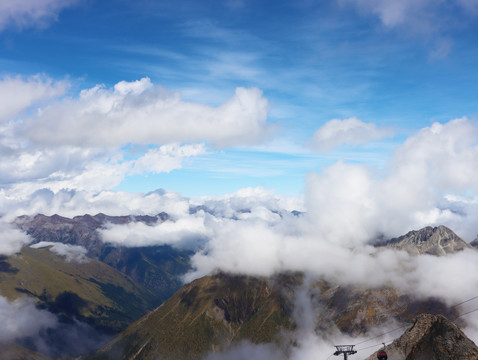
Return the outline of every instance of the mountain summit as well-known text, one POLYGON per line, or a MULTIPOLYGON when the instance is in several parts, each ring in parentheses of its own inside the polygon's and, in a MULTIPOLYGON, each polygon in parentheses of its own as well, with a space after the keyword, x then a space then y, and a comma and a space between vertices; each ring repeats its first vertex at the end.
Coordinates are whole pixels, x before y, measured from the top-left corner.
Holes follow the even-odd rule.
POLYGON ((464 249, 468 248, 472 249, 473 247, 458 236, 451 230, 444 226, 439 226, 437 227, 426 227, 417 231, 411 231, 404 235, 381 243, 377 245, 395 249, 404 250, 413 255, 428 254, 438 256, 442 256, 464 250, 464 249))

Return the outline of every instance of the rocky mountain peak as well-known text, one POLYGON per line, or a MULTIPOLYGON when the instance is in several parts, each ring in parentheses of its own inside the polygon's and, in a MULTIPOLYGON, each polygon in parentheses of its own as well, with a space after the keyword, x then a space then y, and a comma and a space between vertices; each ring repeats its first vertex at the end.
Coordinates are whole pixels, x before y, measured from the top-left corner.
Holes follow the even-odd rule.
POLYGON ((442 256, 464 250, 465 248, 474 248, 458 236, 451 230, 444 226, 432 227, 428 226, 417 231, 416 230, 408 232, 407 234, 381 243, 377 245, 406 251, 413 255, 428 254, 438 256, 442 256))
MULTIPOLYGON (((406 360, 419 359, 450 360, 474 360, 478 359, 478 348, 475 343, 471 340, 452 322, 445 317, 440 315, 421 314, 416 319, 413 325, 405 331, 403 335, 386 348, 389 360, 400 359, 406 360)), ((376 359, 376 354, 369 356, 366 360, 376 359)))

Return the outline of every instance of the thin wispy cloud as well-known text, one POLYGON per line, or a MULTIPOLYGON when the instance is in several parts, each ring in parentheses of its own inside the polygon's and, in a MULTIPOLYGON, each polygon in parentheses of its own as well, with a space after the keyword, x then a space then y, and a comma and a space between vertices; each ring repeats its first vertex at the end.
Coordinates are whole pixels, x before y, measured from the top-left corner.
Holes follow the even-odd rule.
POLYGON ((50 23, 58 19, 58 15, 60 11, 79 2, 81 0, 24 0, 20 1, 10 0, 3 0, 0 4, 0 31, 1 31, 10 26, 21 30, 22 29, 36 26, 37 27, 45 27, 50 23))
POLYGON ((362 121, 356 118, 351 118, 342 120, 338 119, 330 120, 314 133, 313 142, 315 148, 321 151, 328 151, 343 144, 350 145, 359 145, 393 136, 393 132, 391 129, 383 128, 378 128, 375 124, 362 122, 362 121))

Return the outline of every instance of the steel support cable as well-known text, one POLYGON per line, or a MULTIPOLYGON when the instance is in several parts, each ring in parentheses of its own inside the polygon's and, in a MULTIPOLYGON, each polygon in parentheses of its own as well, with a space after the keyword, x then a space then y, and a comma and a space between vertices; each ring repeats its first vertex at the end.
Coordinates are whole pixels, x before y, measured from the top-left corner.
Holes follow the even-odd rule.
MULTIPOLYGON (((383 346, 383 341, 382 343, 369 346, 362 348, 356 350, 357 352, 368 349, 379 346, 383 346)), ((393 341, 394 340, 389 341, 385 344, 387 345, 391 344, 393 341)))
POLYGON ((452 308, 453 308, 461 305, 471 301, 475 299, 478 299, 478 296, 476 296, 474 297, 469 299, 461 302, 452 306, 449 307, 452 308))
POLYGON ((355 346, 360 345, 362 344, 370 341, 381 337, 390 333, 404 328, 410 326, 410 324, 408 324, 401 326, 401 327, 390 330, 384 333, 368 339, 360 342, 356 344, 355 345, 355 346))

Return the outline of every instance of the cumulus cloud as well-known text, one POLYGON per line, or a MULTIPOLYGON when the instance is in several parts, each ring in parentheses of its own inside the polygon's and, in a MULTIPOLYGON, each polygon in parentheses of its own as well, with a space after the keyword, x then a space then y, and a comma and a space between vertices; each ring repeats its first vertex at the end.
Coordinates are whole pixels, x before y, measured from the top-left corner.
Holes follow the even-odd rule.
POLYGON ((29 247, 40 249, 38 248, 43 248, 48 247, 49 251, 64 258, 68 262, 84 263, 88 261, 87 256, 86 258, 87 251, 84 247, 76 245, 66 244, 58 242, 41 241, 41 242, 32 245, 29 247))
POLYGON ((458 214, 445 206, 444 195, 451 194, 475 197, 478 189, 473 179, 478 170, 478 146, 476 142, 477 124, 463 117, 444 124, 435 123, 412 136, 399 148, 388 166, 387 172, 381 177, 374 176, 365 165, 352 165, 340 162, 328 168, 321 174, 310 174, 307 180, 307 204, 309 215, 314 217, 317 229, 322 235, 330 234, 330 238, 350 244, 361 243, 378 235, 396 236, 409 229, 442 223, 451 227, 468 240, 475 235, 478 230, 466 216, 458 214))
MULTIPOLYGON (((56 82, 50 78, 40 75, 36 75, 31 77, 23 77, 19 76, 13 77, 5 77, 0 80, 0 124, 15 117, 20 113, 34 104, 40 103, 46 100, 56 98, 64 94, 68 86, 67 82, 56 82)), ((16 1, 17 4, 21 2, 16 1)))
POLYGON ((316 149, 320 151, 327 151, 344 144, 347 145, 359 145, 384 138, 393 136, 393 132, 389 129, 385 128, 378 128, 374 123, 366 123, 356 118, 349 118, 344 120, 334 119, 329 121, 315 132, 313 136, 313 144, 316 149))
POLYGON ((11 25, 13 25, 21 29, 36 26, 44 27, 50 22, 57 19, 58 14, 61 10, 78 2, 78 0, 24 0, 20 1, 10 0, 2 0, 0 3, 0 31, 11 25))
POLYGON ((149 150, 142 156, 136 160, 132 161, 130 173, 134 174, 139 173, 148 172, 152 173, 169 172, 175 169, 181 168, 182 159, 193 156, 197 156, 206 153, 205 144, 196 144, 179 146, 179 144, 169 144, 153 149, 149 150))
POLYGON ((6 255, 8 256, 19 252, 23 245, 27 244, 31 242, 31 238, 25 233, 21 231, 9 223, 4 221, 0 221, 0 255, 6 255))
POLYGON ((63 146, 58 148, 30 149, 23 149, 4 156, 0 168, 0 183, 18 192, 26 191, 31 192, 47 187, 54 191, 69 188, 78 190, 99 191, 112 188, 120 184, 126 176, 135 174, 169 172, 181 168, 185 159, 202 154, 206 152, 204 144, 181 145, 177 144, 167 144, 147 151, 135 159, 125 160, 126 152, 103 149, 86 149, 77 147, 63 146))
POLYGON ((154 84, 147 78, 132 82, 120 81, 110 89, 100 85, 81 91, 78 96, 65 96, 68 83, 55 81, 43 75, 28 77, 6 77, 0 81, 0 152, 2 159, 0 166, 0 186, 19 192, 32 192, 42 188, 49 188, 56 192, 63 188, 70 189, 97 191, 114 188, 128 176, 149 173, 169 172, 181 168, 184 160, 207 152, 207 143, 216 146, 231 146, 259 142, 270 133, 271 127, 267 122, 268 105, 260 90, 239 88, 231 99, 216 107, 182 101, 177 93, 172 93, 154 84))
POLYGON ((268 133, 271 127, 267 123, 268 103, 257 88, 237 88, 233 97, 218 107, 211 107, 200 104, 182 101, 178 95, 153 84, 148 77, 134 82, 120 82, 111 89, 99 85, 91 89, 83 90, 78 98, 65 99, 41 111, 38 115, 27 120, 21 134, 37 144, 58 145, 73 144, 79 146, 121 146, 129 143, 142 144, 162 144, 176 142, 201 142, 206 141, 216 146, 227 146, 260 142, 268 133))
POLYGON ((5 298, 0 296, 0 320, 2 324, 0 328, 0 341, 10 341, 30 336, 35 336, 43 329, 54 327, 57 323, 56 317, 52 314, 44 310, 40 310, 36 308, 34 301, 28 298, 21 298, 11 302, 5 298))

